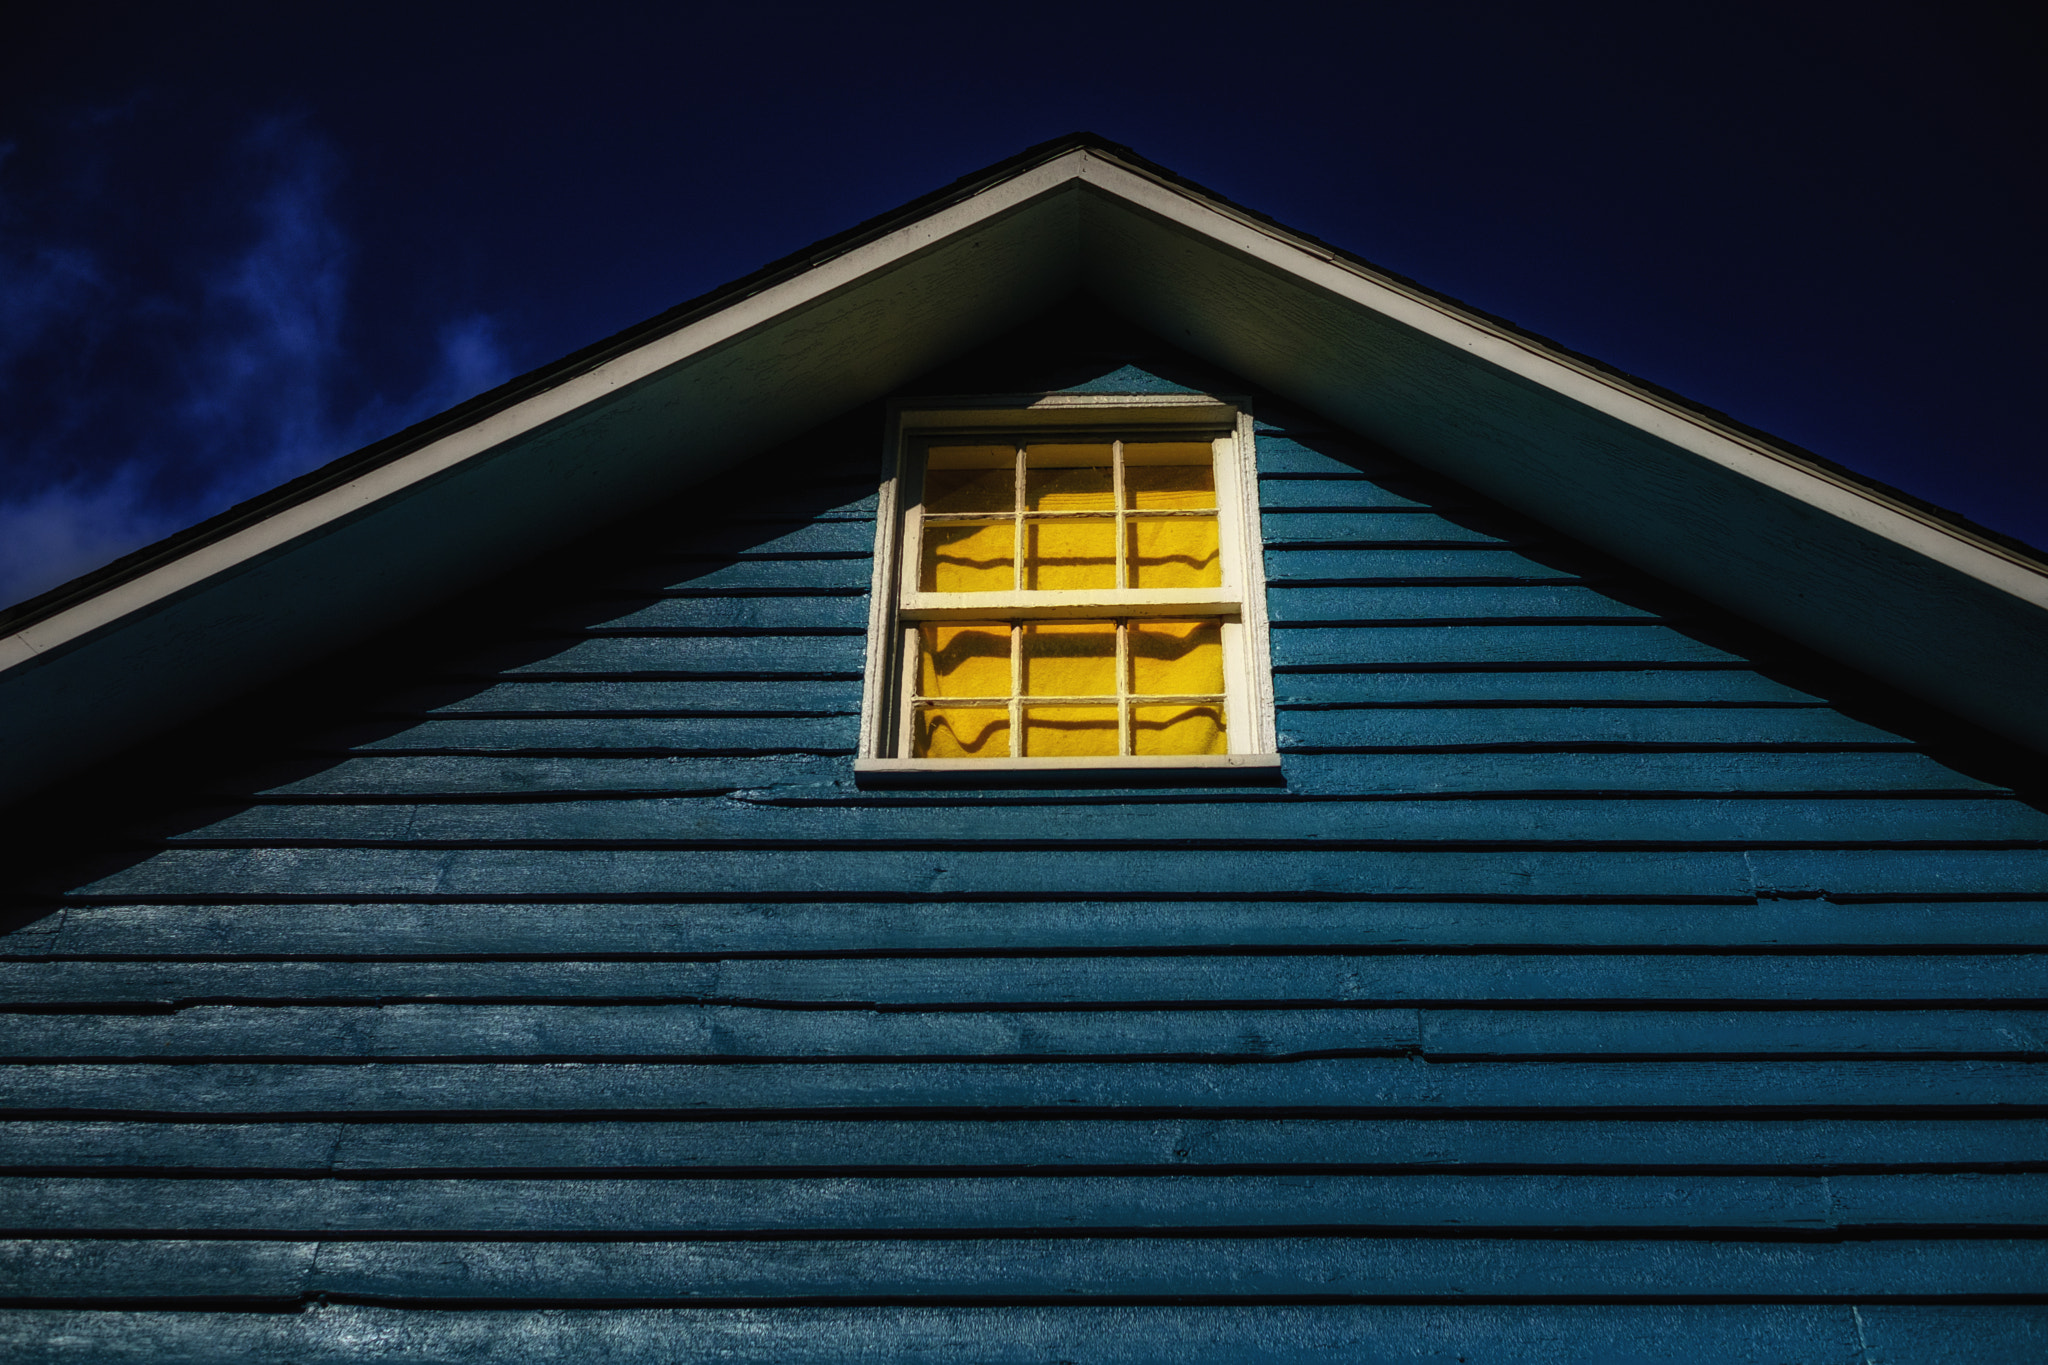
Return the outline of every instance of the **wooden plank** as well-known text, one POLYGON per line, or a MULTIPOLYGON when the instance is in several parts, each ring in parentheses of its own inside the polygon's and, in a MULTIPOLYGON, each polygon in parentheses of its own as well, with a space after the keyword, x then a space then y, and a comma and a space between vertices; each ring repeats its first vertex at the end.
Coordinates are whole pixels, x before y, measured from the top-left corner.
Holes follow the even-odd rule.
POLYGON ((342 1125, 310 1123, 140 1123, 49 1120, 0 1120, 0 1166, 19 1173, 67 1168, 97 1168, 316 1174, 331 1170, 343 1132, 342 1125))
POLYGON ((1988 1229, 2001 1226, 2012 1210, 2012 1201, 2029 1199, 2022 1186, 2004 1183, 2011 1180, 2030 1182, 2034 1177, 1972 1172, 1965 1173, 1849 1174, 1828 1177, 1828 1194, 1832 1217, 1843 1227, 1855 1226, 1883 1232, 1925 1225, 1957 1230, 1988 1229))
MULTIPOLYGON (((1256 456, 1262 491, 1269 476, 1291 475, 1336 478, 1423 477, 1418 469, 1388 454, 1365 449, 1346 436, 1305 437, 1261 431, 1255 436, 1256 456)), ((1441 486, 1441 480, 1430 480, 1441 486)))
POLYGON ((0 1304, 25 1300, 49 1302, 106 1300, 169 1302, 196 1298, 235 1302, 247 1307, 295 1307, 306 1290, 319 1244, 312 1241, 250 1240, 131 1240, 97 1239, 72 1241, 0 1240, 0 1304))
POLYGON ((1226 850, 1199 854, 1185 850, 1066 848, 1057 859, 1024 849, 837 850, 731 849, 166 849, 119 868, 50 873, 26 885, 31 891, 95 900, 451 897, 488 899, 699 898, 1103 898, 1347 897, 1481 899, 1505 895, 1629 900, 1819 894, 1897 899, 1928 895, 2037 896, 2048 883, 2048 849, 1696 851, 1536 849, 1526 851, 1281 849, 1226 850))
POLYGON ((1690 1295, 1752 1300, 2030 1296, 2048 1289, 2048 1260, 2038 1242, 2011 1239, 1950 1242, 1904 1240, 1821 1245, 1689 1241, 1436 1238, 1155 1238, 832 1242, 497 1243, 339 1242, 324 1247, 310 1283, 315 1292, 388 1300, 611 1301, 906 1299, 1087 1299, 1195 1297, 1218 1300, 1310 1298, 1364 1302, 1593 1299, 1616 1302, 1668 1299, 1677 1285, 1690 1295))
POLYGON ((1826 708, 1569 707, 1475 706, 1447 708, 1282 709, 1277 717, 1282 749, 1303 751, 1450 746, 1696 745, 1847 744, 1911 747, 1911 741, 1826 708))
POLYGON ((594 1360, 614 1365, 667 1365, 681 1358, 799 1365, 855 1359, 912 1362, 1114 1362, 1118 1365, 1171 1365, 1192 1360, 1259 1360, 1291 1365, 1332 1360, 1460 1360, 1472 1365, 1515 1365, 1564 1360, 1655 1361, 1710 1360, 1736 1365, 1863 1360, 1859 1316, 1883 1312, 1897 1339, 1956 1347, 1975 1365, 2032 1365, 2048 1312, 2027 1307, 1899 1308, 1764 1304, 1550 1305, 1259 1305, 716 1307, 612 1309, 418 1309, 326 1303, 295 1315, 98 1311, 79 1309, 24 1310, 0 1318, 0 1344, 22 1361, 263 1362, 338 1365, 370 1359, 406 1365, 484 1360, 594 1360))
POLYGON ((468 795, 597 792, 712 792, 779 786, 823 786, 850 781, 850 764, 845 758, 790 754, 771 757, 713 756, 646 758, 583 757, 358 755, 339 760, 280 761, 195 777, 192 787, 197 792, 253 796, 468 795))
POLYGON ((0 1048, 0 1056, 15 1064, 60 1058, 147 1060, 208 1056, 292 1055, 329 1059, 372 1055, 379 1011, 361 1007, 252 1008, 235 1006, 202 1006, 168 1015, 31 1014, 12 1018, 0 1048))
POLYGON ((583 598, 552 605, 527 617, 524 624, 533 629, 630 631, 635 630, 679 630, 702 631, 743 630, 802 631, 828 629, 865 629, 869 612, 865 595, 811 595, 670 597, 657 599, 583 598))
POLYGON ((27 1117, 115 1119, 254 1117, 320 1119, 474 1114, 502 1118, 568 1114, 577 1117, 943 1113, 1122 1113, 1160 1109, 1192 1114, 1280 1109, 1303 1116, 1353 1117, 1565 1115, 1773 1117, 1838 1116, 1845 1110, 1873 1117, 2002 1116, 2048 1108, 2048 1080, 2039 1064, 2020 1062, 1881 1061, 1445 1063, 1413 1059, 1345 1058, 1275 1063, 1072 1062, 980 1063, 839 1062, 763 1065, 558 1062, 549 1063, 321 1065, 295 1063, 71 1064, 0 1068, 0 1102, 27 1117))
POLYGON ((1444 579, 1542 582, 1579 579, 1580 568, 1562 561, 1552 564, 1525 553, 1478 541, 1471 544, 1428 548, 1357 546, 1334 548, 1290 548, 1270 545, 1265 554, 1266 575, 1270 586, 1425 581, 1444 579))
MULTIPOLYGON (((1029 851, 955 849, 926 851, 628 850, 170 849, 104 875, 51 875, 29 886, 88 899, 279 897, 362 898, 420 895, 492 898, 697 897, 1074 897, 1187 895, 1443 897, 1461 899, 1502 895, 1605 897, 1623 899, 1751 895, 1752 871, 1736 852, 1376 852, 1369 856, 1338 850, 1239 851, 1202 857, 1168 850, 1071 850, 1054 859, 1029 851)), ((1916 887, 1915 867, 1928 863, 1924 890, 2031 891, 2041 885, 2045 860, 2008 853, 1901 854, 1882 855, 1871 885, 1916 887)), ((1799 884, 1798 864, 1779 857, 1785 887, 1799 884)), ((1846 873, 1827 879, 1846 890, 1862 884, 1846 873)))
POLYGON ((988 1175, 658 1179, 328 1180, 19 1176, 0 1177, 0 1225, 7 1237, 236 1233, 336 1236, 422 1232, 446 1235, 543 1233, 553 1237, 773 1233, 828 1237, 837 1232, 1114 1232, 1351 1230, 1476 1236, 1523 1231, 1741 1235, 1965 1229, 2022 1236, 2048 1231, 2048 1175, 1998 1173, 1834 1176, 1298 1173, 1291 1175, 988 1175))
POLYGON ((1419 488, 1356 478, 1293 478, 1289 479, 1261 479, 1258 493, 1263 514, 1309 510, 1332 512, 1365 509, 1425 509, 1449 500, 1429 496, 1419 488))
POLYGON ((1902 1306, 1879 1304, 1857 1309, 1858 1330, 1872 1362, 1922 1362, 1960 1365, 1964 1362, 2026 1362, 2048 1358, 2048 1309, 2038 1305, 2026 1308, 1982 1306, 1902 1306))
POLYGON ((13 1006, 291 1001, 578 1001, 1032 1007, 1244 1002, 1347 1006, 1527 1002, 1764 1005, 1882 1002, 1890 1006, 2000 1000, 2017 1009, 2048 998, 2048 976, 2034 954, 1546 954, 1324 954, 1225 955, 741 958, 710 961, 0 961, 0 1001, 13 1006))
MULTIPOLYGON (((14 1365, 94 1365, 133 1362, 145 1365, 274 1365, 280 1361, 316 1363, 347 1358, 342 1351, 308 1341, 309 1325, 301 1314, 206 1310, 155 1311, 127 1309, 19 1308, 0 1313, 0 1353, 14 1365)), ((433 1360, 432 1351, 418 1351, 410 1357, 415 1361, 433 1360)))
POLYGON ((610 1006, 467 1004, 317 1007, 196 1006, 168 1015, 45 1014, 17 1016, 0 1039, 0 1056, 15 1061, 140 1061, 199 1057, 368 1058, 451 1060, 559 1057, 651 1060, 889 1058, 926 1060, 1067 1057, 1279 1060, 1316 1055, 1421 1055, 1440 1060, 1875 1057, 2024 1058, 2048 1053, 2048 1015, 2038 1011, 1884 1011, 1159 1010, 1072 1013, 781 1010, 701 1005, 610 1006))
POLYGON ((1463 665, 1628 663, 1636 664, 1731 663, 1741 657, 1659 625, 1482 625, 1464 624, 1335 628, 1311 627, 1276 628, 1271 635, 1275 668, 1317 668, 1410 667, 1422 664, 1459 664, 1463 665))
POLYGON ((1711 905, 1329 902, 848 903, 632 904, 80 905, 61 910, 51 933, 0 937, 0 955, 351 957, 547 955, 551 956, 1054 950, 1103 953, 1134 949, 1452 950, 1610 947, 1646 949, 1802 948, 1828 952, 1922 949, 2037 950, 2048 946, 2048 901, 1873 903, 1843 904, 1802 899, 1711 905))
MULTIPOLYGON (((1923 1167, 1991 1169, 2042 1164, 2048 1119, 1755 1120, 1737 1117, 1717 1120, 1176 1118, 1170 1119, 867 1120, 859 1121, 756 1119, 746 1122, 485 1124, 461 1123, 351 1124, 341 1129, 334 1168, 367 1171, 608 1169, 691 1170, 805 1168, 818 1172, 928 1168, 1048 1168, 1352 1167, 1386 1169, 1611 1171, 1635 1166, 1673 1171, 1688 1167, 1822 1172, 1923 1167)), ((173 1125, 80 1124, 81 1133, 34 1131, 35 1152, 87 1165, 101 1152, 110 1163, 131 1150, 139 1167, 186 1150, 173 1125)), ((334 1130, 307 1124, 316 1137, 334 1130)))
MULTIPOLYGON (((1288 791, 1306 795, 1368 795, 1425 792, 1766 792, 2003 791, 1921 755, 1909 752, 1449 752, 1289 755, 1284 766, 1288 791)), ((601 793, 682 793, 764 789, 778 786, 851 788, 850 762, 841 756, 678 756, 665 758, 357 755, 339 759, 301 758, 195 776, 193 791, 238 796, 450 796, 601 793)), ((1101 799, 1100 788, 1071 794, 1076 801, 1101 799)))
MULTIPOLYGON (((1820 704, 1813 695, 1749 670, 1573 670, 1514 672, 1481 671, 1281 673, 1274 676, 1274 698, 1282 707, 1343 704, 1401 706, 1483 703, 1564 704, 1811 705, 1820 704)), ((636 684, 650 689, 660 684, 636 684)))
POLYGON ((1901 1186, 1910 1209, 1922 1181, 1970 1181, 2003 1202, 1981 1205, 1990 1227, 2020 1234, 2048 1223, 2048 1177, 2010 1174, 1951 1177, 1376 1174, 1299 1173, 1291 1175, 1006 1176, 992 1175, 646 1179, 340 1180, 0 1177, 0 1234, 11 1237, 222 1233, 336 1237, 417 1232, 439 1235, 541 1233, 554 1237, 771 1233, 828 1236, 835 1232, 1145 1232, 1315 1229, 1458 1234, 1550 1230, 1769 1235, 1849 1230, 1861 1225, 1831 1217, 1830 1184, 1837 1179, 1872 1183, 1862 1215, 1890 1227, 1895 1210, 1882 1198, 1886 1183, 1901 1186))
POLYGON ((1692 1295, 1749 1300, 2027 1296, 2048 1288, 2048 1264, 2034 1241, 2009 1240, 1769 1244, 1697 1241, 1320 1237, 1075 1239, 572 1242, 344 1241, 329 1242, 104 1239, 87 1243, 18 1240, 0 1243, 0 1278, 10 1298, 82 1302, 98 1299, 293 1298, 303 1292, 390 1303, 555 1301, 584 1304, 731 1301, 1199 1298, 1224 1301, 1300 1298, 1358 1302, 1595 1299, 1612 1302, 1667 1299, 1677 1284, 1692 1295))
POLYGON ((1288 790, 1305 794, 1357 794, 1443 791, 1546 792, 1584 791, 1761 792, 1969 791, 1997 789, 1919 754, 1893 750, 1864 752, 1522 753, 1415 753, 1288 755, 1285 766, 1288 790))
POLYGON ((857 716, 826 716, 641 718, 637 717, 430 718, 409 723, 369 722, 306 734, 294 746, 308 752, 405 753, 601 753, 634 754, 852 753, 857 736, 857 716))
POLYGON ((1675 844, 1743 843, 2048 842, 2048 814, 2009 796, 1946 799, 1593 799, 1312 801, 1274 800, 1089 806, 976 804, 951 808, 937 821, 931 807, 904 802, 782 803, 771 796, 569 800, 513 805, 462 803, 275 804, 184 808, 128 827, 125 834, 183 843, 375 841, 518 845, 549 842, 843 844, 1078 845, 1177 842, 1187 845, 1316 844, 1514 843, 1535 842, 1675 844))
MULTIPOLYGON (((433 1058, 582 1057, 628 1058, 1041 1057, 1280 1058, 1308 1053, 1397 1054, 1415 1050, 1419 1036, 1414 1010, 1167 1010, 1096 1013, 797 1011, 721 1006, 467 1006, 324 1007, 202 1006, 167 1015, 48 1014, 17 1016, 0 1039, 0 1058, 133 1060, 213 1056, 433 1058)), ((2008 1040, 2006 1053, 2027 1051, 2008 1040)))
POLYGON ((1434 513, 1405 511, 1298 512, 1275 509, 1262 514, 1262 530, 1267 546, 1369 546, 1379 542, 1424 547, 1448 544, 1507 545, 1518 539, 1515 533, 1500 526, 1498 517, 1474 525, 1477 519, 1461 515, 1455 519, 1434 513))
POLYGON ((378 713, 395 715, 532 714, 693 714, 741 712, 768 714, 858 714, 861 684, 849 681, 786 680, 721 680, 543 681, 516 679, 483 684, 459 683, 414 687, 384 693, 370 700, 378 713))
POLYGON ((1905 895, 1980 894, 2004 887, 2011 893, 2040 896, 2048 892, 2048 862, 2031 851, 1972 854, 1900 851, 1893 853, 1850 851, 1820 855, 1763 848, 1745 855, 1754 873, 1758 894, 1831 894, 1889 899, 1905 895))
POLYGON ((2048 1013, 2037 1011, 1964 1010, 1960 1011, 1618 1011, 1420 1010, 1423 1056, 1448 1060, 1519 1057, 1549 1059, 1728 1057, 1906 1057, 1916 1055, 2023 1057, 2048 1053, 2048 1013))
POLYGON ((318 1176, 331 1172, 447 1174, 570 1171, 619 1175, 696 1172, 885 1173, 921 1170, 1122 1170, 1351 1168, 1355 1169, 1616 1172, 1638 1167, 1676 1173, 1688 1168, 1819 1174, 1870 1171, 2042 1168, 2048 1145, 2048 1119, 1949 1119, 1326 1119, 1299 1118, 871 1119, 753 1119, 746 1121, 659 1121, 251 1123, 34 1120, 0 1121, 0 1166, 20 1174, 171 1171, 318 1176))
POLYGON ((1270 618, 1275 624, 1345 624, 1397 620, 1490 621, 1528 617, 1591 621, 1656 619, 1657 613, 1630 605, 1590 587, 1537 583, 1507 586, 1463 585, 1341 587, 1274 587, 1268 595, 1270 618))

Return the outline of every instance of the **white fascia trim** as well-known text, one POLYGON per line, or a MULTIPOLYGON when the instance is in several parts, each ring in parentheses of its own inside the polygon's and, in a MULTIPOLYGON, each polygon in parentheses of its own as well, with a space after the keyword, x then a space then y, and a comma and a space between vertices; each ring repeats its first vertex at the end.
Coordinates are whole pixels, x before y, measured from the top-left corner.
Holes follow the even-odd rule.
POLYGON ((842 253, 590 369, 345 483, 276 513, 0 639, 0 673, 67 644, 326 527, 619 390, 831 294, 947 238, 963 232, 1081 176, 1086 154, 1076 150, 1023 172, 864 245, 842 253))
POLYGON ((1081 178, 1095 188, 1366 308, 1382 314, 1838 518, 2044 609, 2048 609, 2048 571, 2008 550, 1678 406, 1322 250, 1278 228, 1237 213, 1097 153, 1090 153, 1081 178))

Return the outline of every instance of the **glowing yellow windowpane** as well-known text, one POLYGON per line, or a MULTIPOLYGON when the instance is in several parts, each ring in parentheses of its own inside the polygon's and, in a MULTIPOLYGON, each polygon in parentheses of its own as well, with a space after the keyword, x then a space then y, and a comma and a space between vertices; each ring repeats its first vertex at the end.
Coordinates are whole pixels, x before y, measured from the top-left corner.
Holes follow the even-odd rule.
POLYGON ((1008 522, 961 526, 924 525, 921 589, 930 592, 977 592, 1010 591, 1014 589, 1014 525, 1008 522))
POLYGON ((1134 753, 1138 755, 1212 755, 1227 753, 1223 711, 1221 705, 1205 704, 1181 705, 1134 705, 1132 735, 1134 753))
POLYGON ((1007 709, 961 707, 932 707, 919 710, 915 730, 916 757, 941 759, 1010 758, 1010 723, 1007 709))
POLYGON ((925 511, 933 513, 1005 513, 1013 510, 1015 503, 1014 469, 1007 464, 999 468, 929 468, 926 474, 924 496, 925 511))
POLYGON ((1026 447, 1025 504, 1026 510, 1053 511, 1114 510, 1112 447, 1106 443, 1081 444, 1034 444, 1026 447))
POLYGON ((1163 621, 1132 621, 1128 642, 1132 671, 1132 692, 1138 695, 1213 695, 1225 691, 1220 624, 1214 621, 1163 621))
POLYGON ((928 623, 920 627, 920 695, 928 697, 1008 697, 1011 693, 1010 630, 1007 624, 948 625, 928 623))
POLYGON ((1025 757, 1112 756, 1120 752, 1116 709, 1112 706, 1040 706, 1026 708, 1024 714, 1025 741, 1024 752, 1025 757))
POLYGON ((1127 572, 1129 587, 1155 589, 1214 587, 1222 585, 1217 524, 1212 517, 1133 518, 1129 521, 1130 555, 1127 572))
POLYGON ((1213 468, 1206 463, 1201 465, 1149 465, 1127 464, 1125 471, 1126 507, 1132 509, 1212 508, 1216 506, 1213 468))
POLYGON ((1106 520, 1028 521, 1025 528, 1024 589, 1037 591, 1114 589, 1115 585, 1115 522, 1106 520))
POLYGON ((1025 696, 1116 697, 1116 636, 1114 622, 1063 622, 1026 623, 1023 627, 1023 692, 1025 696))

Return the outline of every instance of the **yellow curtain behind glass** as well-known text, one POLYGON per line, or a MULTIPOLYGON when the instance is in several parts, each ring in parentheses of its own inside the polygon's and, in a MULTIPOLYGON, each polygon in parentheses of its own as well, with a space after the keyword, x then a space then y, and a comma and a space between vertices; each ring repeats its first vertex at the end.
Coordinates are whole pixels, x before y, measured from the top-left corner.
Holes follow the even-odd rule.
POLYGON ((1014 588, 1014 523, 1005 522, 976 525, 926 525, 923 530, 923 561, 920 590, 931 592, 1008 592, 1014 588))
MULTIPOLYGON (((1149 589, 1213 587, 1221 584, 1217 526, 1213 517, 1131 517, 1129 523, 1127 582, 1133 588, 1149 589)), ((1132 512, 1215 509, 1214 469, 1208 464, 1132 464, 1125 468, 1125 507, 1132 512)), ((1133 452, 1150 450, 1160 455, 1185 452, 1188 446, 1129 447, 1133 452)))
POLYGON ((1132 691, 1141 696, 1178 696, 1218 694, 1224 690, 1224 679, 1220 624, 1210 620, 1144 620, 1131 622, 1129 645, 1132 667, 1132 691))
POLYGON ((1228 752, 1222 706, 1213 704, 1134 705, 1132 730, 1133 752, 1137 755, 1220 755, 1228 752))
POLYGON ((953 625, 928 622, 920 628, 920 695, 930 697, 1008 698, 1012 690, 1009 626, 1005 623, 953 625))
POLYGON ((919 710, 915 736, 916 756, 941 759, 1010 758, 1010 722, 1007 708, 930 707, 919 710))
POLYGON ((1026 697, 1099 697, 1114 699, 1118 693, 1116 674, 1116 627, 1112 622, 1049 621, 1028 623, 1023 626, 1023 692, 1026 697))
MULTIPOLYGON (((1132 621, 1128 643, 1132 672, 1132 691, 1139 696, 1218 694, 1225 690, 1220 624, 1212 621, 1132 621)), ((1220 703, 1147 703, 1140 702, 1132 709, 1132 747, 1137 755, 1202 755, 1228 752, 1223 708, 1220 703)))

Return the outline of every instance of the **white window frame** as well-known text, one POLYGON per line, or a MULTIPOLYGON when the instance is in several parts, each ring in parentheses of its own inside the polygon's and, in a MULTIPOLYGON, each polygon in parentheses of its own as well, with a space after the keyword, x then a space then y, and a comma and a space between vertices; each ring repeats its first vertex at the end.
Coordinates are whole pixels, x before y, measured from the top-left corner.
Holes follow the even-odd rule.
POLYGON ((1205 395, 1056 395, 923 399, 891 405, 880 491, 856 778, 863 785, 997 785, 1032 779, 1080 783, 1126 781, 1275 781, 1279 777, 1266 612, 1266 596, 1251 414, 1246 406, 1205 395), (920 470, 914 467, 922 440, 943 435, 1038 440, 1192 436, 1199 433, 1213 439, 1222 586, 1198 589, 1000 592, 941 594, 918 592, 920 470), (1226 753, 1221 755, 939 759, 909 757, 909 705, 917 663, 915 631, 922 620, 1131 619, 1213 617, 1223 623, 1226 753))

